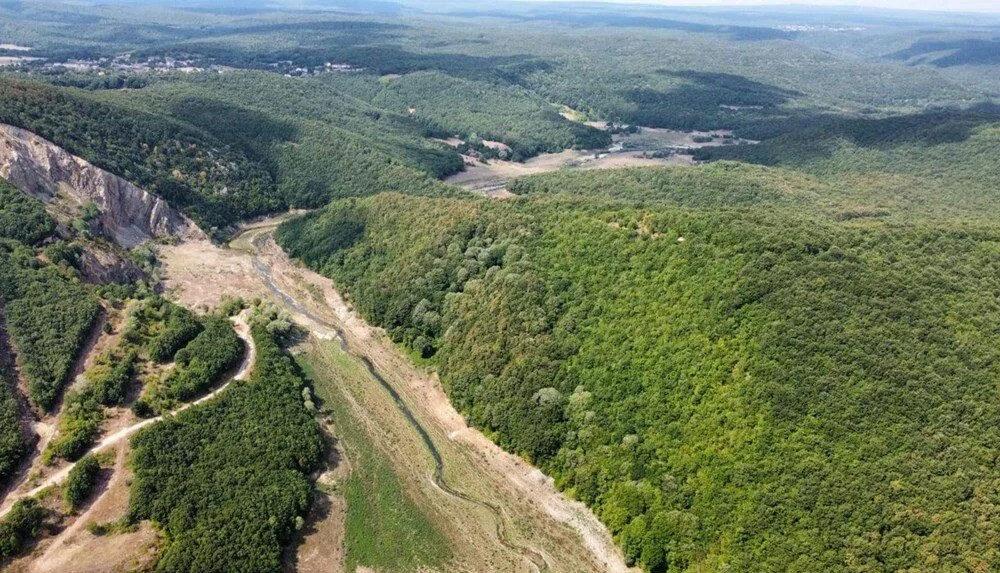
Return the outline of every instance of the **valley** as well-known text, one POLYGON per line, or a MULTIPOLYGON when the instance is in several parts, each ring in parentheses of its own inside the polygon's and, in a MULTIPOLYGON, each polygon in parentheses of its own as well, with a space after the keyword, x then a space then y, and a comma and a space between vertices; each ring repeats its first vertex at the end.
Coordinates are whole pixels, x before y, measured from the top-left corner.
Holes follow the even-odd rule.
POLYGON ((17 573, 575 573, 984 572, 998 569, 1000 460, 1000 96, 995 89, 1000 15, 822 6, 681 8, 652 4, 537 1, 486 6, 440 0, 108 1, 15 0, 0 5, 0 569, 17 573))
MULTIPOLYGON (((340 555, 339 560, 372 558, 348 545, 345 488, 354 471, 375 472, 395 484, 397 499, 439 536, 440 557, 425 564, 432 569, 452 571, 628 571, 604 526, 581 504, 565 499, 541 472, 503 450, 467 424, 451 406, 435 377, 418 367, 378 330, 353 313, 329 280, 292 262, 270 236, 287 215, 250 224, 225 249, 195 236, 157 249, 166 296, 189 308, 214 308, 230 297, 261 298, 280 306, 304 327, 304 339, 293 349, 324 403, 338 404, 327 413, 333 423, 327 436, 337 451, 320 480, 320 492, 333 510, 315 519, 297 543, 304 554, 288 556, 289 562, 309 563, 306 553, 314 543, 309 531, 339 545, 320 545, 323 556, 340 555)), ((105 428, 87 454, 113 456, 108 484, 90 501, 86 511, 68 521, 58 535, 46 539, 28 558, 11 563, 11 571, 98 571, 147 561, 159 540, 146 525, 106 536, 87 532, 92 523, 120 519, 127 504, 129 437, 161 421, 164 416, 139 420, 126 411, 105 428)), ((75 464, 65 462, 50 468, 36 453, 34 465, 3 499, 1 519, 19 499, 42 495, 63 484, 75 464)), ((243 315, 233 320, 248 349, 232 380, 246 380, 253 367, 256 351, 243 315)), ((228 381, 201 397, 175 409, 171 416, 212 400, 226 391, 228 381)), ((112 346, 114 337, 104 334, 84 355, 91 357, 112 346)), ((412 555, 402 554, 399 566, 422 560, 420 548, 412 555)), ((377 492, 362 504, 392 503, 377 492)), ((392 546, 405 541, 389 532, 384 542, 392 546)), ((321 571, 332 565, 324 558, 321 571)), ((411 535, 403 529, 394 534, 411 535)))
POLYGON ((383 448, 406 493, 447 537, 452 547, 462 548, 445 569, 475 571, 485 567, 497 570, 626 571, 622 558, 603 526, 579 503, 566 500, 538 470, 502 450, 473 428, 452 408, 439 383, 427 372, 417 369, 384 334, 355 315, 328 279, 291 262, 269 236, 283 218, 252 224, 230 243, 230 249, 220 249, 205 242, 189 242, 161 249, 167 291, 188 306, 211 305, 226 296, 266 297, 280 304, 310 332, 300 349, 300 360, 312 367, 320 396, 330 402, 350 404, 351 408, 333 428, 351 422, 368 448, 383 448), (489 540, 482 543, 468 543, 469 539, 489 540))

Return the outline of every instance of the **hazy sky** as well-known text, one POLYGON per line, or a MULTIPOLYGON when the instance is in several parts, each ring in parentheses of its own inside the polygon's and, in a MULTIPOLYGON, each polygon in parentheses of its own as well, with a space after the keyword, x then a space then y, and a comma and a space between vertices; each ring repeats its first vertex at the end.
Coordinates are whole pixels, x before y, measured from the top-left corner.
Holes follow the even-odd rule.
POLYGON ((746 6, 798 4, 802 5, 813 4, 908 9, 946 11, 967 11, 1000 13, 1000 0, 613 0, 611 1, 676 6, 708 6, 713 5, 736 6, 746 6))

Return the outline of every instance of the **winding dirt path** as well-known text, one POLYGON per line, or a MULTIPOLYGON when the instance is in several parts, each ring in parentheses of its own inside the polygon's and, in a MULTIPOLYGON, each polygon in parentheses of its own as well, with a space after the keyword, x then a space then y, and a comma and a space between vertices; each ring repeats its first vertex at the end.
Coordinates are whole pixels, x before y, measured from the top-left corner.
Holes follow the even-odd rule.
MULTIPOLYGON (((256 348, 251 336, 249 327, 242 313, 232 319, 237 335, 245 342, 246 349, 243 361, 233 378, 201 398, 183 405, 171 412, 152 418, 144 420, 113 433, 107 436, 89 450, 84 455, 96 454, 120 443, 140 430, 158 422, 169 416, 177 415, 191 407, 212 399, 226 390, 234 380, 245 380, 249 375, 256 361, 256 348)), ((76 464, 71 462, 47 478, 33 489, 22 493, 13 493, 5 499, 0 509, 0 518, 6 515, 17 500, 37 495, 47 488, 61 483, 76 464)))

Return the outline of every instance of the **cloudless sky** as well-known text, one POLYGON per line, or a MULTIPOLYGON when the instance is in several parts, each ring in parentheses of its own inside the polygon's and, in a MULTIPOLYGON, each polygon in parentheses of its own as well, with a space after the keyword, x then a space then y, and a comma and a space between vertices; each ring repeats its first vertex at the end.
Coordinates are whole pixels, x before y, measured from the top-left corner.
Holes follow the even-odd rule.
POLYGON ((981 12, 1000 13, 1000 0, 804 0, 646 0, 612 0, 610 1, 673 6, 744 6, 781 5, 795 4, 800 5, 820 5, 889 8, 917 10, 981 12))

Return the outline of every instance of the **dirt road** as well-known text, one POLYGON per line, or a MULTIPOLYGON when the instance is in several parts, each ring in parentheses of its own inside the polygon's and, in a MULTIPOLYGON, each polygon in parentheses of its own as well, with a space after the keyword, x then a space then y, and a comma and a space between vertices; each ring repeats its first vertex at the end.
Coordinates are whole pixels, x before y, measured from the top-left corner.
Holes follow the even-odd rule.
MULTIPOLYGON (((120 443, 140 430, 162 420, 166 417, 175 415, 191 407, 209 400, 213 398, 226 390, 233 380, 243 380, 248 377, 256 360, 256 349, 243 314, 233 318, 235 329, 240 338, 244 340, 246 350, 243 361, 233 379, 200 398, 184 405, 169 413, 142 421, 122 429, 107 436, 84 455, 96 454, 120 443)), ((0 518, 6 515, 16 501, 25 497, 36 496, 47 488, 60 484, 76 464, 72 462, 51 475, 31 490, 24 492, 15 491, 5 499, 0 509, 0 518)))

